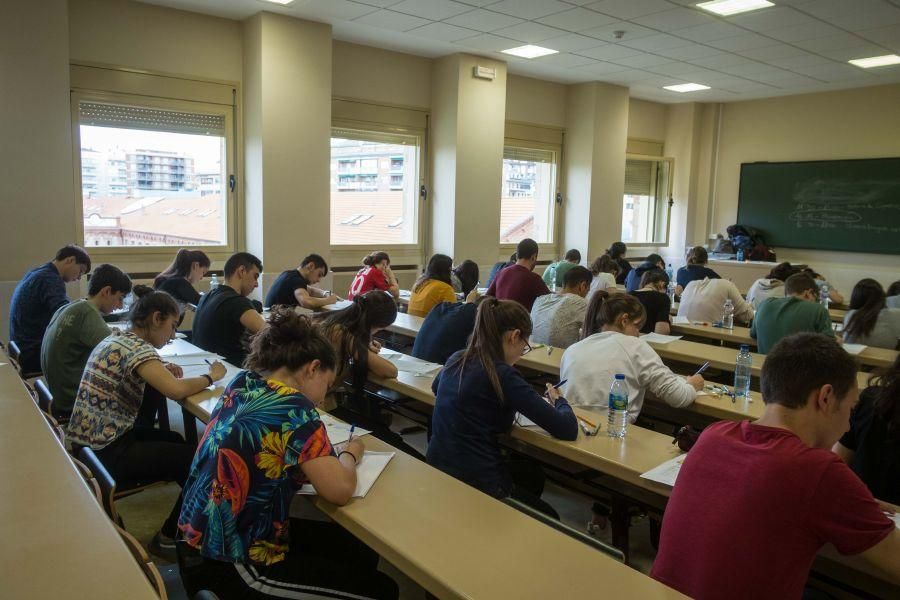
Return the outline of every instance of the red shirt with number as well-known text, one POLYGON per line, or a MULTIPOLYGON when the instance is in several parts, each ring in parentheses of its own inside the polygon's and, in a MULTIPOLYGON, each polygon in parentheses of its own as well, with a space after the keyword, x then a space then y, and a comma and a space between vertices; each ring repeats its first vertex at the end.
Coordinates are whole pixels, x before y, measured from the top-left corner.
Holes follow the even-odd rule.
POLYGON ((895 529, 893 522, 885 516, 864 484, 837 455, 826 449, 811 448, 789 430, 763 426, 747 422, 720 422, 707 427, 683 463, 664 515, 659 551, 650 576, 698 600, 728 598, 801 598, 815 555, 824 544, 832 543, 842 555, 855 555, 874 547, 895 529))
POLYGON ((369 266, 360 270, 355 277, 350 287, 347 298, 351 300, 356 296, 361 295, 372 290, 378 290, 387 291, 390 287, 384 272, 375 267, 369 266))

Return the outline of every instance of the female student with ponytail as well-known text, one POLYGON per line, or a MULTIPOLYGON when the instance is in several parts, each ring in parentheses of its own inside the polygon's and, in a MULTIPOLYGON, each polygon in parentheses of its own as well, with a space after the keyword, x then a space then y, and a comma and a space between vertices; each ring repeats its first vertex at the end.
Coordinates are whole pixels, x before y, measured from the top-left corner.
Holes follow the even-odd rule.
POLYGON ((545 398, 536 392, 513 366, 532 347, 527 343, 533 329, 529 314, 519 302, 486 297, 478 307, 474 331, 466 348, 452 355, 432 384, 436 398, 432 421, 432 435, 427 452, 428 463, 496 498, 512 497, 543 512, 557 516, 551 506, 539 498, 543 487, 543 474, 533 466, 528 470, 518 468, 532 463, 519 464, 506 461, 497 437, 510 431, 518 411, 555 437, 566 440, 576 440, 578 427, 575 415, 559 391, 548 384, 545 398))
POLYGON ((852 290, 849 308, 844 320, 843 335, 844 342, 890 349, 897 349, 900 336, 900 309, 886 308, 886 294, 880 283, 873 279, 867 278, 859 281, 852 290))
POLYGON ((308 597, 393 599, 399 596, 395 582, 377 571, 378 556, 341 527, 331 522, 290 519, 289 510, 293 497, 303 484, 311 482, 320 497, 339 506, 349 502, 357 483, 356 467, 365 450, 360 438, 353 438, 340 450, 333 448, 316 407, 324 401, 338 365, 330 340, 315 328, 308 316, 296 314, 287 306, 277 306, 272 312, 268 326, 253 337, 245 364, 249 368, 230 382, 214 410, 205 435, 198 448, 184 492, 185 501, 178 524, 183 539, 176 544, 182 580, 190 598, 204 588, 223 598, 304 598, 308 597))
MULTIPOLYGON (((163 363, 156 351, 174 338, 180 308, 168 293, 154 291, 146 286, 135 286, 134 292, 139 298, 132 308, 129 329, 123 332, 115 332, 97 345, 88 359, 77 393, 68 429, 68 436, 77 452, 82 446, 90 447, 120 486, 124 484, 146 484, 158 481, 176 481, 183 488, 193 456, 193 448, 176 432, 153 429, 135 423, 141 409, 146 384, 165 396, 177 401, 199 392, 225 376, 227 370, 220 362, 212 362, 208 374, 183 379, 180 367, 163 363)), ((169 516, 151 543, 150 549, 156 554, 173 559, 176 523, 181 507, 180 495, 169 516)))
POLYGON ((154 279, 154 288, 159 291, 167 292, 180 303, 196 305, 200 299, 200 294, 194 287, 206 274, 211 264, 210 260, 204 252, 199 250, 190 250, 182 248, 177 253, 172 263, 154 279))
POLYGON ((363 268, 358 272, 350 286, 347 298, 351 300, 360 295, 373 290, 381 290, 389 293, 395 298, 399 298, 399 286, 396 278, 390 268, 390 258, 386 252, 378 251, 370 254, 363 259, 363 268))
POLYGON ((436 254, 431 257, 426 268, 414 284, 411 293, 408 309, 408 313, 415 316, 426 317, 433 307, 442 302, 448 302, 455 303, 457 299, 452 284, 451 275, 452 271, 452 259, 448 256, 441 254, 436 254))

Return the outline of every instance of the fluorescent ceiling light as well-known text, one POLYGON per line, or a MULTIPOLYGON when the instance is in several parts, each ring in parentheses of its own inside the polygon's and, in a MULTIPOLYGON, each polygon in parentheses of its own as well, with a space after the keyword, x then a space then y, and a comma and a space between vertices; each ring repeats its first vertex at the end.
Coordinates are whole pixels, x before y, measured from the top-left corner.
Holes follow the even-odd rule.
POLYGON ((293 4, 294 0, 258 0, 260 1, 272 3, 285 6, 293 4))
POLYGON ((862 68, 869 68, 900 64, 900 56, 893 54, 880 56, 849 60, 849 63, 862 68))
POLYGON ((723 16, 728 16, 760 9, 775 5, 767 0, 713 0, 696 4, 698 8, 723 16))
POLYGON ((687 83, 685 84, 681 84, 669 86, 665 86, 664 89, 681 93, 688 92, 710 89, 710 87, 701 84, 693 83, 687 83))
POLYGON ((539 57, 558 53, 558 51, 534 45, 526 45, 501 51, 503 53, 530 59, 539 57))

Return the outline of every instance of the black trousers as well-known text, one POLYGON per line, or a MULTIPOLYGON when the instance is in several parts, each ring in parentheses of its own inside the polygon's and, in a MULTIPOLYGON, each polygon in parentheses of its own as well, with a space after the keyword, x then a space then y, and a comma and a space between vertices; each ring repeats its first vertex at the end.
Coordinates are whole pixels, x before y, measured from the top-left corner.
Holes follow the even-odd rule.
POLYGON ((513 480, 513 487, 510 494, 512 498, 540 512, 559 520, 559 514, 552 506, 541 498, 544 488, 546 477, 540 465, 527 458, 506 459, 505 464, 513 480))
POLYGON ((223 600, 259 600, 275 598, 318 598, 395 600, 399 594, 398 587, 392 579, 377 570, 378 555, 338 525, 327 522, 291 519, 291 548, 283 561, 270 565, 232 563, 207 559, 181 540, 176 546, 181 577, 189 597, 193 597, 199 590, 209 590, 223 600))
MULTIPOLYGON (((195 451, 193 446, 185 443, 184 438, 176 432, 135 427, 104 448, 94 452, 116 481, 117 488, 121 489, 163 481, 176 481, 183 489, 195 451)), ((177 533, 177 521, 180 513, 183 496, 183 492, 177 500, 161 529, 164 535, 174 538, 177 533)))

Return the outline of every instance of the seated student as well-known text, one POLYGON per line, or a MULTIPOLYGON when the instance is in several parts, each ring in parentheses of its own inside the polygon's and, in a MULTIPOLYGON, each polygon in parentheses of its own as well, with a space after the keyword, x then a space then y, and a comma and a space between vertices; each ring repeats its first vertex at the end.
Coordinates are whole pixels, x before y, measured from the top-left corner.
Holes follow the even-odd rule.
POLYGON ((295 494, 306 483, 312 483, 321 499, 344 506, 354 493, 357 480, 356 467, 365 450, 361 439, 355 436, 337 453, 316 410, 334 379, 336 360, 330 342, 311 323, 308 316, 295 314, 289 308, 278 306, 273 310, 269 326, 253 337, 246 362, 248 369, 232 379, 213 411, 208 431, 197 450, 184 490, 184 502, 178 524, 182 539, 176 544, 182 580, 190 598, 203 588, 222 598, 330 597, 335 598, 398 598, 395 582, 377 571, 378 556, 341 527, 331 522, 291 519, 288 511, 295 494))
POLYGON ((876 499, 896 505, 900 504, 900 356, 892 366, 869 378, 869 386, 860 395, 859 402, 850 417, 850 428, 833 447, 833 451, 839 455, 866 485, 876 499))
MULTIPOLYGON (((95 347, 88 360, 79 386, 67 432, 74 449, 90 446, 118 484, 146 484, 158 481, 176 481, 183 489, 193 457, 193 448, 176 432, 141 427, 135 424, 141 406, 145 385, 150 385, 164 396, 177 401, 199 392, 225 376, 227 370, 220 362, 212 362, 208 374, 183 379, 180 367, 163 364, 157 350, 174 338, 176 325, 180 314, 178 305, 168 293, 153 291, 147 286, 136 286, 134 291, 139 298, 132 308, 128 331, 111 334, 95 347)), ((155 554, 174 560, 174 541, 182 500, 180 495, 167 519, 151 543, 150 550, 155 554)))
POLYGON ((51 412, 56 419, 67 421, 70 417, 84 368, 92 351, 105 338, 110 335, 110 329, 102 317, 122 307, 124 296, 131 294, 132 283, 128 276, 115 266, 108 264, 102 264, 95 268, 89 280, 88 299, 80 299, 63 306, 54 314, 47 328, 41 348, 41 369, 53 398, 51 412))
POLYGON ((183 304, 197 304, 200 300, 201 296, 194 286, 203 279, 210 267, 211 263, 209 257, 201 250, 190 250, 182 248, 177 253, 172 263, 154 279, 154 289, 168 293, 177 301, 183 304))
POLYGON ((373 290, 379 290, 387 292, 395 298, 399 298, 399 285, 390 267, 390 258, 386 252, 376 251, 363 258, 363 267, 356 275, 349 289, 347 299, 352 300, 357 296, 373 290))
POLYGON ((531 310, 531 320, 533 325, 531 341, 565 349, 580 339, 580 333, 587 307, 586 295, 593 277, 587 268, 577 265, 567 271, 561 292, 548 294, 537 298, 531 310))
POLYGON ((887 297, 886 300, 886 306, 890 308, 900 308, 900 280, 899 280, 892 283, 888 288, 886 292, 887 297))
POLYGON ((769 298, 781 298, 785 297, 784 284, 788 277, 799 271, 788 262, 783 262, 772 268, 766 278, 757 279, 752 285, 747 294, 746 299, 754 309, 758 309, 760 304, 765 300, 769 298))
POLYGON ((515 264, 504 269, 500 272, 488 288, 486 295, 502 299, 515 300, 524 306, 526 311, 530 311, 537 297, 550 293, 550 291, 539 276, 533 272, 537 262, 538 254, 538 244, 530 238, 526 238, 518 243, 516 252, 517 260, 515 264))
POLYGON ((581 253, 576 249, 571 249, 565 253, 564 260, 549 264, 543 273, 542 278, 547 286, 552 288, 555 285, 557 289, 563 288, 565 275, 571 268, 580 264, 581 260, 581 253))
POLYGON ((805 332, 818 333, 834 338, 834 334, 828 310, 818 302, 818 287, 812 277, 803 273, 797 273, 788 277, 784 285, 786 298, 770 298, 763 302, 757 311, 750 330, 750 336, 757 341, 757 351, 765 355, 783 338, 796 333, 805 332))
POLYGON ((592 264, 590 268, 593 278, 587 297, 589 299, 595 291, 603 289, 616 289, 616 279, 619 272, 619 266, 607 253, 597 258, 592 264))
POLYGON ((900 339, 900 309, 887 308, 885 302, 885 293, 880 283, 873 279, 867 278, 859 281, 852 290, 850 304, 843 323, 843 342, 896 350, 900 339))
POLYGON ((668 336, 671 332, 670 321, 671 301, 667 293, 667 283, 665 273, 655 270, 650 270, 643 275, 640 289, 632 293, 643 305, 647 316, 641 329, 640 333, 649 333, 653 332, 668 336))
POLYGON ((638 337, 646 316, 643 305, 633 295, 613 293, 603 290, 594 295, 589 305, 582 331, 582 340, 569 347, 562 356, 560 368, 560 380, 568 380, 563 389, 572 405, 606 409, 609 390, 616 374, 624 374, 628 393, 628 406, 629 420, 633 423, 640 413, 647 390, 674 408, 686 407, 695 400, 697 391, 703 389, 704 381, 700 374, 684 378, 673 373, 646 342, 638 337))
POLYGON ((224 281, 217 287, 203 296, 197 308, 192 331, 192 342, 203 349, 223 356, 226 361, 236 366, 241 366, 246 355, 245 334, 255 334, 266 326, 266 322, 247 297, 258 285, 258 280, 262 271, 262 263, 253 254, 240 252, 231 256, 224 265, 224 281))
POLYGON ((713 279, 718 279, 721 277, 715 271, 707 267, 708 259, 708 252, 703 246, 695 246, 688 252, 686 265, 678 269, 676 276, 676 288, 675 293, 680 296, 689 283, 692 281, 702 280, 706 278, 713 279))
MULTIPOLYGON (((662 271, 664 275, 666 266, 664 261, 660 255, 654 253, 649 255, 643 263, 637 267, 629 271, 625 281, 626 291, 631 292, 637 290, 639 286, 644 273, 653 270, 657 270, 662 271)), ((666 274, 666 284, 668 285, 669 278, 666 274)))
POLYGON ((681 295, 677 315, 686 317, 693 322, 717 322, 722 321, 725 301, 730 299, 734 307, 734 323, 748 323, 753 319, 754 311, 750 303, 746 302, 733 282, 726 279, 703 279, 689 282, 681 295))
POLYGON ((448 256, 441 254, 436 254, 431 257, 426 268, 413 285, 408 306, 408 314, 425 318, 434 306, 442 302, 456 302, 456 295, 451 284, 452 259, 448 256))
POLYGON ((623 242, 619 241, 612 244, 606 252, 619 268, 616 277, 616 284, 622 285, 624 284, 629 273, 632 269, 632 265, 624 257, 627 252, 627 247, 623 242))
POLYGON ((454 268, 451 274, 451 281, 455 293, 466 296, 479 285, 480 273, 478 265, 473 260, 466 259, 461 264, 454 268))
POLYGON ((284 271, 275 279, 266 296, 265 306, 269 307, 281 305, 290 306, 299 306, 309 309, 318 309, 338 301, 338 297, 313 286, 328 274, 328 266, 324 259, 318 254, 310 254, 301 261, 298 268, 284 271))
POLYGON ((855 361, 832 338, 809 333, 786 337, 771 350, 762 368, 761 385, 765 408, 762 417, 755 422, 721 421, 707 427, 684 461, 664 514, 658 553, 650 576, 697 600, 725 598, 801 598, 814 558, 824 544, 831 543, 844 555, 856 555, 895 578, 900 577, 900 533, 853 471, 830 449, 846 429, 858 399, 855 361), (741 568, 733 568, 736 552, 741 556, 741 568))
POLYGON ((818 273, 811 268, 807 267, 801 270, 813 277, 819 287, 820 290, 827 286, 828 291, 829 301, 833 303, 843 304, 845 299, 841 293, 831 284, 826 280, 824 276, 818 273))
POLYGON ((415 339, 411 353, 414 357, 437 364, 445 364, 451 355, 460 350, 464 349, 474 328, 477 305, 487 296, 480 296, 474 288, 467 296, 465 302, 461 303, 444 302, 434 307, 423 322, 415 339))
POLYGON ((69 302, 65 287, 66 283, 78 280, 91 269, 91 261, 84 249, 74 245, 69 245, 58 250, 53 260, 26 273, 16 286, 10 301, 9 326, 9 339, 17 344, 20 351, 19 364, 24 372, 40 372, 40 357, 41 345, 46 328, 55 312, 62 306, 69 302))
POLYGON ((498 273, 507 267, 511 266, 515 264, 517 259, 516 253, 515 252, 510 255, 509 261, 501 261, 494 264, 490 272, 487 282, 487 287, 490 287, 495 279, 498 273))
POLYGON ((530 347, 531 324, 528 314, 520 303, 487 297, 478 306, 475 329, 466 349, 454 354, 433 381, 432 388, 435 394, 432 436, 427 449, 427 462, 433 466, 496 498, 512 497, 546 514, 557 516, 552 507, 540 498, 543 487, 542 472, 530 462, 510 463, 504 457, 498 437, 510 431, 518 411, 555 437, 565 440, 577 439, 578 427, 574 413, 558 390, 547 384, 546 398, 536 392, 513 366, 530 347))

